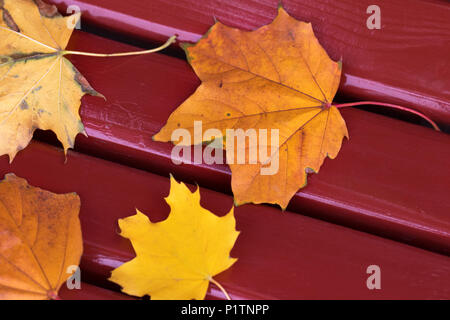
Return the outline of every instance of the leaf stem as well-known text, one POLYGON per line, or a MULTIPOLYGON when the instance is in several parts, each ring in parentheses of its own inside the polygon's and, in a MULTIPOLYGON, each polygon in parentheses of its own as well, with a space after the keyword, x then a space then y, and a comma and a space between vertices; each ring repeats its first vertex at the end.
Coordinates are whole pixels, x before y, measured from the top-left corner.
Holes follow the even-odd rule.
POLYGON ((107 54, 92 53, 76 51, 67 51, 65 50, 60 53, 63 55, 78 55, 96 57, 120 57, 127 56, 140 55, 152 53, 160 51, 168 47, 173 43, 174 43, 177 37, 175 34, 174 36, 170 37, 162 46, 152 49, 148 50, 132 52, 119 53, 107 54))
POLYGON ((220 289, 227 299, 228 300, 232 300, 228 293, 227 292, 221 284, 211 277, 209 279, 210 283, 211 282, 215 285, 220 289))
POLYGON ((50 299, 53 300, 62 300, 59 296, 57 292, 55 291, 49 291, 47 294, 50 299))
POLYGON ((428 117, 422 113, 418 111, 405 107, 398 105, 393 104, 376 102, 372 101, 363 101, 361 102, 357 102, 341 104, 333 104, 336 108, 340 108, 357 106, 364 105, 375 105, 388 107, 408 112, 416 115, 427 121, 436 131, 441 131, 435 122, 428 117))

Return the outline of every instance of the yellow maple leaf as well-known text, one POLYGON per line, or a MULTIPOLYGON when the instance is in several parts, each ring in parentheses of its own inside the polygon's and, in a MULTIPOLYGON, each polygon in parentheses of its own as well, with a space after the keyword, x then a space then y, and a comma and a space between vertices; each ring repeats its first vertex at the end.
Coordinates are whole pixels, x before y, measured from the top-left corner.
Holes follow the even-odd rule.
POLYGON ((200 193, 198 187, 195 192, 191 192, 183 183, 178 183, 172 176, 170 193, 166 200, 171 209, 169 217, 162 222, 152 223, 147 216, 138 211, 136 215, 119 220, 119 224, 122 236, 130 240, 136 253, 136 258, 113 270, 110 280, 122 286, 122 291, 128 294, 141 297, 149 294, 153 300, 204 299, 210 282, 214 283, 223 289, 212 277, 231 267, 238 260, 230 257, 230 252, 239 234, 235 229, 235 220, 233 209, 225 216, 219 217, 200 206, 200 193))
POLYGON ((101 96, 91 87, 87 81, 64 56, 66 47, 80 14, 64 17, 59 14, 54 6, 49 6, 41 1, 25 0, 0 0, 0 155, 8 154, 11 162, 16 154, 27 146, 37 128, 54 131, 66 150, 73 147, 76 135, 85 131, 79 115, 80 98, 87 93, 92 95, 101 96))
POLYGON ((55 299, 60 288, 70 275, 67 271, 69 266, 78 266, 82 252, 82 239, 80 223, 78 216, 80 208, 80 198, 75 194, 57 195, 28 185, 26 180, 17 177, 13 174, 8 174, 4 180, 0 182, 0 300, 13 299, 55 299))
MULTIPOLYGON (((217 22, 197 44, 184 46, 188 59, 202 83, 195 93, 171 114, 166 125, 153 137, 157 141, 171 141, 173 132, 178 129, 185 129, 194 136, 194 121, 202 121, 202 130, 215 129, 222 133, 220 138, 227 138, 226 133, 228 129, 257 130, 257 138, 244 147, 227 150, 227 160, 232 172, 232 188, 237 205, 250 202, 257 203, 273 203, 285 208, 297 190, 306 185, 307 173, 319 171, 325 157, 335 158, 341 147, 342 139, 348 136, 346 125, 337 108, 331 105, 341 78, 341 64, 331 60, 314 35, 311 24, 299 21, 289 16, 283 8, 279 7, 278 15, 272 23, 250 32, 234 29, 217 22), (276 143, 259 141, 260 131, 278 129, 279 137, 276 143), (263 159, 260 155, 258 163, 249 163, 249 150, 267 148, 269 157, 263 159), (261 175, 261 168, 266 167, 276 155, 279 162, 278 169, 275 174, 261 175), (239 153, 245 151, 245 163, 236 163, 229 159, 237 159, 239 153)), ((200 138, 201 142, 208 142, 212 137, 200 138)))

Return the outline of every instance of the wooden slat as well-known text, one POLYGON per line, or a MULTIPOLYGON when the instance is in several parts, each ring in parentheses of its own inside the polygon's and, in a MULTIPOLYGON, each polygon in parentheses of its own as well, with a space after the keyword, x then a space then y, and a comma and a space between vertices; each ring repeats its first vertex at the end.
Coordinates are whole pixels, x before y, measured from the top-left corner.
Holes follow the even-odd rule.
MULTIPOLYGON (((343 115, 349 128, 350 140, 344 142, 339 156, 334 160, 326 159, 319 175, 310 175, 308 186, 295 195, 288 210, 305 214, 445 253, 450 253, 450 202, 446 200, 450 184, 450 161, 449 136, 429 129, 354 109, 343 109, 343 115)), ((92 97, 84 98, 81 113, 89 135, 88 140, 80 135, 76 142, 77 150, 164 175, 171 172, 184 179, 223 192, 230 193, 230 173, 227 165, 173 165, 170 159, 172 145, 168 143, 155 143, 151 138, 163 125, 172 111, 194 91, 199 82, 194 73, 186 63, 180 60, 161 55, 139 57, 110 59, 78 57, 71 58, 82 73, 89 79, 93 86, 107 97, 107 101, 92 97)), ((88 50, 97 49, 104 52, 127 51, 134 48, 79 32, 74 35, 71 47, 78 50, 88 50)))
MULTIPOLYGON (((367 0, 284 0, 283 4, 292 15, 299 19, 312 22, 314 30, 321 43, 334 60, 343 59, 343 74, 340 91, 342 95, 358 100, 374 100, 394 103, 416 108, 448 128, 450 124, 450 68, 448 62, 450 50, 450 5, 447 1, 411 0, 406 3, 401 0, 380 0, 375 3, 381 8, 382 30, 369 30, 366 26, 366 8, 374 2, 367 0)), ((197 41, 214 22, 214 17, 226 24, 244 29, 251 30, 268 23, 274 18, 279 0, 254 0, 250 1, 230 0, 206 0, 202 1, 184 0, 154 0, 150 1, 132 0, 73 0, 70 4, 79 6, 83 12, 83 23, 124 35, 128 39, 137 39, 149 41, 162 41, 174 34, 179 34, 182 41, 197 41)), ((53 0, 49 2, 58 4, 61 10, 66 10, 67 1, 63 0, 53 0)))
MULTIPOLYGON (((300 299, 384 299, 405 298, 450 299, 450 258, 392 241, 288 212, 283 213, 271 207, 249 205, 235 209, 238 230, 242 231, 231 256, 239 257, 239 261, 230 269, 217 277, 235 299, 300 299), (379 265, 381 269, 381 290, 368 290, 366 286, 366 267, 373 264, 379 265)), ((81 265, 83 280, 107 287, 110 270, 135 256, 130 243, 118 235, 117 219, 133 215, 136 207, 148 214, 153 221, 159 221, 168 215, 169 208, 163 199, 169 192, 169 178, 155 175, 110 162, 71 152, 65 165, 59 150, 35 142, 24 152, 20 153, 11 167, 5 158, 0 161, 0 175, 10 171, 28 179, 29 183, 58 193, 77 192, 81 198, 81 219, 84 238, 84 253, 81 265)), ((232 206, 233 202, 231 197, 201 188, 202 206, 219 214, 225 214, 232 206)), ((209 298, 222 298, 220 292, 215 289, 209 292, 209 298)))
POLYGON ((81 289, 76 289, 70 290, 65 286, 62 287, 59 293, 60 298, 63 300, 134 300, 133 298, 127 295, 106 289, 91 285, 87 283, 81 283, 81 289))

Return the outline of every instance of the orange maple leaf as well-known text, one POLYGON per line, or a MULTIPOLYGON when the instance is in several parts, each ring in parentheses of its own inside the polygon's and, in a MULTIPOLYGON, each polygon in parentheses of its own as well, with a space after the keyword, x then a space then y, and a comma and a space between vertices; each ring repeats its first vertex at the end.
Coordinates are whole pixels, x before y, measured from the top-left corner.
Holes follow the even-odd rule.
POLYGON ((8 174, 4 180, 0 182, 0 300, 35 299, 57 299, 57 294, 61 286, 71 274, 66 273, 71 265, 78 266, 83 249, 80 222, 78 215, 80 208, 80 198, 75 194, 57 195, 28 185, 26 180, 17 177, 13 174, 8 174))
MULTIPOLYGON (((223 146, 227 151, 227 160, 232 172, 232 187, 236 205, 247 203, 269 203, 278 204, 284 209, 298 189, 306 185, 307 173, 318 172, 326 157, 335 158, 340 150, 343 138, 348 136, 345 122, 337 108, 331 104, 338 88, 341 75, 341 64, 331 60, 314 35, 311 24, 299 21, 289 16, 283 8, 279 6, 278 15, 273 22, 254 31, 248 32, 228 27, 218 21, 197 44, 184 46, 188 59, 202 83, 195 93, 173 112, 167 123, 153 139, 160 141, 173 141, 172 134, 176 129, 183 128, 194 134, 194 121, 202 121, 203 130, 216 129, 220 132, 215 138, 227 138, 223 146), (254 140, 247 136, 248 143, 243 147, 238 146, 230 150, 228 133, 229 129, 255 130, 257 134, 254 140), (269 166, 276 157, 279 169, 273 174, 261 174, 261 169, 269 166), (278 141, 260 140, 263 133, 277 129, 278 141), (265 150, 267 157, 259 154, 256 163, 250 161, 251 150, 265 150), (239 163, 234 162, 243 152, 246 161, 239 163)), ((212 137, 206 137, 196 143, 210 141, 212 137)))

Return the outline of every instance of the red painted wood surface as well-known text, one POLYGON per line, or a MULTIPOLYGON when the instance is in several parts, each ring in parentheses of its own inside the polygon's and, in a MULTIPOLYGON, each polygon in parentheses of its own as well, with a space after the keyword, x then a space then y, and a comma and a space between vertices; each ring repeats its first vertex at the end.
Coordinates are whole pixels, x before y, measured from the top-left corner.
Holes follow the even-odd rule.
POLYGON ((86 283, 81 283, 81 289, 77 289, 69 290, 64 284, 60 290, 59 295, 62 300, 134 300, 132 297, 113 291, 102 288, 86 283))
MULTIPOLYGON (((375 100, 400 104, 420 110, 441 124, 448 127, 450 123, 450 65, 448 59, 450 52, 450 5, 447 1, 417 0, 380 0, 375 3, 381 8, 381 30, 369 30, 366 26, 366 21, 369 16, 366 12, 368 6, 374 4, 371 0, 342 0, 338 2, 331 0, 283 0, 284 6, 295 17, 304 21, 312 22, 314 30, 321 43, 334 60, 343 59, 343 75, 341 83, 340 93, 352 99, 363 100, 375 100)), ((279 0, 205 0, 201 1, 183 0, 154 0, 150 1, 132 0, 125 1, 119 0, 51 0, 50 2, 58 4, 61 10, 66 10, 68 4, 80 6, 83 13, 83 23, 121 34, 130 39, 137 39, 149 41, 162 41, 174 34, 179 34, 182 41, 197 41, 214 22, 214 17, 226 24, 244 29, 251 30, 268 23, 274 18, 279 0)))
MULTIPOLYGON (((403 298, 450 299, 450 258, 413 247, 289 212, 282 213, 271 207, 249 205, 235 209, 238 230, 242 230, 232 254, 240 259, 233 267, 217 277, 235 299, 261 298, 276 299, 294 299, 298 298, 315 299, 386 299, 403 298), (381 266, 382 290, 368 290, 366 286, 366 267, 373 264, 381 266)), ((19 154, 11 167, 6 159, 0 160, 0 176, 7 172, 13 172, 17 175, 28 179, 29 183, 58 193, 77 192, 82 200, 80 215, 84 237, 84 253, 81 266, 83 281, 108 286, 107 280, 111 270, 135 256, 130 243, 118 235, 117 219, 133 215, 136 207, 148 214, 153 221, 164 219, 170 211, 163 198, 169 192, 169 179, 81 154, 71 152, 65 165, 59 150, 43 144, 32 143, 25 152, 19 154)), ((203 206, 218 214, 225 214, 233 204, 231 197, 202 188, 201 193, 203 206)), ((221 293, 215 289, 209 292, 209 298, 222 298, 221 293)))
MULTIPOLYGON (((342 113, 348 125, 351 140, 345 142, 336 160, 326 160, 319 175, 310 175, 308 186, 296 194, 290 205, 289 210, 305 214, 445 253, 450 253, 450 202, 446 200, 450 189, 450 136, 426 128, 355 109, 343 109, 342 113)), ((76 142, 77 150, 164 175, 171 172, 188 181, 223 192, 230 193, 230 173, 227 166, 189 165, 175 166, 170 159, 172 144, 153 142, 151 138, 163 125, 172 111, 192 93, 200 83, 191 69, 184 61, 157 54, 155 55, 128 58, 102 59, 86 57, 71 57, 75 64, 97 90, 103 93, 108 100, 91 97, 84 98, 81 113, 89 135, 88 140, 80 135, 76 142)), ((129 51, 135 48, 87 34, 76 32, 70 46, 78 50, 96 49, 101 42, 101 52, 129 51)))

